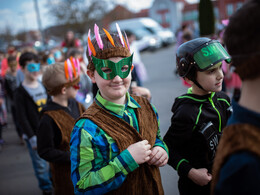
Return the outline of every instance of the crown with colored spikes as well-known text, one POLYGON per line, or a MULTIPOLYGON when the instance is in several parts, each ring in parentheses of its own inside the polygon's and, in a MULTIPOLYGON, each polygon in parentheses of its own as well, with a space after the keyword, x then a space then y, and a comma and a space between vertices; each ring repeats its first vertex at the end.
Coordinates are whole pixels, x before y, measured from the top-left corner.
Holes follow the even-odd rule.
POLYGON ((123 37, 123 35, 118 24, 116 23, 117 34, 110 34, 107 30, 103 28, 104 33, 102 34, 99 33, 99 28, 95 23, 94 28, 94 32, 95 36, 92 40, 91 37, 91 31, 89 28, 88 35, 88 45, 87 56, 89 61, 88 68, 88 69, 93 70, 95 70, 94 64, 93 64, 91 55, 97 57, 95 58, 103 59, 107 59, 111 57, 127 57, 131 55, 130 47, 129 46, 129 42, 126 34, 125 32, 123 37))
MULTIPOLYGON (((60 93, 62 88, 64 87, 68 87, 73 86, 79 83, 80 79, 80 65, 79 60, 72 57, 70 57, 63 63, 56 63, 53 65, 49 65, 51 66, 58 66, 55 68, 62 66, 62 65, 64 66, 60 68, 64 68, 64 73, 56 75, 55 76, 54 82, 52 82, 51 86, 47 87, 45 84, 45 86, 49 95, 56 95, 60 93), (65 73, 65 78, 67 79, 64 79, 64 75, 65 73)), ((49 66, 46 68, 48 69, 49 66)), ((51 84, 46 84, 49 85, 51 84)))
POLYGON ((65 76, 68 81, 71 81, 78 77, 79 77, 80 73, 80 65, 79 60, 72 57, 71 57, 66 60, 65 59, 64 66, 65 76))

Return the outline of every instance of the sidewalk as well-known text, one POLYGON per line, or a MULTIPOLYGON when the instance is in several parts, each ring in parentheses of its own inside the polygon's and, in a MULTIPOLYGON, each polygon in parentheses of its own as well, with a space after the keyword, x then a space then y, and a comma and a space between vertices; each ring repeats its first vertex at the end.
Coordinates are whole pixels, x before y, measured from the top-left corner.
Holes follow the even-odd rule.
POLYGON ((42 191, 38 187, 38 183, 34 173, 31 160, 26 145, 21 145, 17 134, 12 120, 10 115, 8 115, 8 126, 3 129, 2 135, 5 142, 3 146, 0 150, 0 195, 41 195, 42 191))

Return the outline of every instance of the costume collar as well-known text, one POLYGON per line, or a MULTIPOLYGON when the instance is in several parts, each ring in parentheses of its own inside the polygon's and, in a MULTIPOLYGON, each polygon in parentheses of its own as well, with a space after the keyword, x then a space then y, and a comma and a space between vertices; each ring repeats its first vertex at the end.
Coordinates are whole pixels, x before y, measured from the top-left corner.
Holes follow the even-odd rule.
POLYGON ((97 102, 106 109, 113 112, 118 115, 121 116, 123 116, 124 112, 125 111, 127 107, 134 108, 140 108, 140 105, 130 96, 129 92, 126 93, 127 101, 125 105, 117 104, 109 101, 105 99, 101 96, 99 90, 96 96, 96 101, 99 101, 97 102))
POLYGON ((207 101, 209 99, 213 99, 215 96, 216 92, 212 92, 208 94, 204 95, 200 95, 194 94, 192 92, 192 87, 190 87, 189 89, 188 87, 187 94, 177 97, 180 98, 188 98, 201 101, 207 101))
POLYGON ((258 127, 259 129, 260 127, 260 113, 255 112, 244 107, 240 105, 234 100, 232 101, 233 113, 228 121, 228 125, 242 123, 248 123, 258 127))

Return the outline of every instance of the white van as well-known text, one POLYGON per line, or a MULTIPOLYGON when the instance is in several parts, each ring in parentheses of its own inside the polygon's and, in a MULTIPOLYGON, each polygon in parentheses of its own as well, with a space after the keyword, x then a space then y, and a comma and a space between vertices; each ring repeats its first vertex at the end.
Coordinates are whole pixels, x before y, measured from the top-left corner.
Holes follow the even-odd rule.
POLYGON ((114 21, 110 26, 111 28, 115 28, 115 23, 118 23, 121 29, 124 29, 131 30, 131 28, 133 33, 136 29, 144 29, 148 31, 156 37, 160 39, 160 41, 159 42, 164 45, 169 45, 175 42, 176 40, 174 33, 171 30, 163 28, 159 23, 152 19, 147 17, 143 17, 139 18, 135 18, 123 20, 114 21))
POLYGON ((110 31, 114 32, 118 31, 116 29, 116 24, 117 22, 119 26, 122 31, 126 30, 131 32, 132 33, 136 36, 136 44, 137 44, 140 51, 149 50, 155 50, 161 47, 162 46, 162 42, 160 37, 158 35, 154 34, 147 29, 140 25, 139 24, 135 19, 128 19, 124 20, 118 20, 111 23, 109 29, 110 27, 110 31))

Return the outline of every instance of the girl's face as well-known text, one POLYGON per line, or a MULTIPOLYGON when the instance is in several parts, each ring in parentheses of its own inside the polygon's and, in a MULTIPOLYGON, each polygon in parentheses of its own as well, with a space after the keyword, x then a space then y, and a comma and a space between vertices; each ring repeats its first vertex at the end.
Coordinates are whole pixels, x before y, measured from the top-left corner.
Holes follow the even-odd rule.
MULTIPOLYGON (((125 96, 130 86, 131 80, 131 71, 127 77, 122 79, 122 78, 117 75, 113 79, 109 80, 106 80, 101 77, 96 70, 93 72, 92 72, 88 70, 87 72, 91 79, 93 83, 96 83, 100 91, 101 96, 105 99, 112 102, 119 104, 124 104, 125 102, 126 96, 125 96)), ((122 57, 112 57, 108 59, 116 63, 123 59, 122 57)))
POLYGON ((197 82, 201 85, 204 90, 200 89, 197 85, 193 85, 192 92, 199 95, 205 95, 212 92, 218 92, 222 90, 222 84, 224 76, 223 74, 222 67, 222 63, 219 63, 217 64, 211 68, 203 72, 198 71, 197 74, 197 82))

